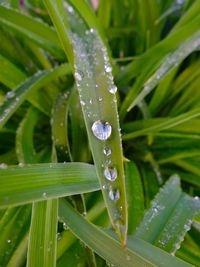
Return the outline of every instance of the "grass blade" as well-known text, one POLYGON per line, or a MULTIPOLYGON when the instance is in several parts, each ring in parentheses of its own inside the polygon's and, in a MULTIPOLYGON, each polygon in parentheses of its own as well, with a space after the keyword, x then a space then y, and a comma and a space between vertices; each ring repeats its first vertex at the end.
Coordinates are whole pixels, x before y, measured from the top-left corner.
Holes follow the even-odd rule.
POLYGON ((66 53, 71 64, 74 65, 74 59, 72 59, 70 43, 69 39, 72 38, 73 42, 75 61, 75 76, 76 78, 86 126, 91 148, 101 185, 104 197, 112 223, 119 236, 124 246, 126 242, 127 226, 127 212, 124 175, 122 156, 122 152, 119 123, 117 109, 115 93, 117 89, 113 82, 113 78, 111 74, 112 69, 110 65, 106 49, 96 31, 95 30, 87 31, 83 40, 75 34, 69 37, 69 31, 68 26, 62 5, 59 1, 45 0, 45 2, 53 20, 65 48, 66 53), (103 142, 94 135, 95 127, 99 128, 108 129, 110 135, 105 138, 103 135, 103 142))
POLYGON ((57 58, 62 60, 65 59, 65 56, 60 43, 57 35, 56 34, 55 30, 43 22, 34 19, 29 16, 26 16, 20 13, 19 11, 0 5, 0 24, 7 28, 28 39, 48 51, 57 58))
POLYGON ((47 84, 51 81, 57 78, 57 77, 65 75, 67 71, 66 65, 62 65, 53 69, 52 69, 41 71, 38 72, 26 80, 13 91, 12 94, 8 93, 3 101, 0 106, 0 128, 4 127, 3 126, 18 108, 27 98, 33 91, 38 89, 47 84))
POLYGON ((6 169, 0 169, 0 181, 1 185, 0 192, 0 208, 6 207, 11 205, 15 205, 15 206, 36 201, 76 194, 79 194, 99 190, 99 184, 97 179, 95 170, 94 166, 88 164, 78 163, 69 163, 63 164, 61 163, 49 164, 43 163, 45 164, 39 164, 29 165, 22 167, 10 167, 6 169))
POLYGON ((36 203, 33 204, 32 212, 32 216, 29 241, 28 250, 27 267, 43 266, 44 267, 56 267, 56 248, 55 243, 56 245, 57 221, 57 210, 58 199, 53 199, 36 203))
POLYGON ((81 239, 85 244, 97 253, 107 261, 117 267, 125 267, 152 266, 167 267, 171 266, 182 267, 191 266, 191 265, 177 258, 172 256, 161 250, 139 239, 128 239, 128 246, 126 250, 122 250, 119 242, 109 235, 94 225, 90 223, 74 210, 70 205, 63 201, 60 201, 59 206, 59 215, 62 220, 67 223, 67 224, 77 237, 81 239))

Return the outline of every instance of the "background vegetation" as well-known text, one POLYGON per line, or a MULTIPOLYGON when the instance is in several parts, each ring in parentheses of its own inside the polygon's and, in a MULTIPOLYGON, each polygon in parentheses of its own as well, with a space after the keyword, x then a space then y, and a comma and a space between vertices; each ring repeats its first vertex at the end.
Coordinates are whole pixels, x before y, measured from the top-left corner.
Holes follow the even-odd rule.
POLYGON ((114 0, 85 1, 81 0, 29 0, 23 1, 11 0, 1 1, 0 6, 0 199, 0 266, 58 267, 73 266, 137 266, 200 266, 200 181, 200 62, 199 58, 200 42, 200 0, 126 0, 122 1, 114 0))

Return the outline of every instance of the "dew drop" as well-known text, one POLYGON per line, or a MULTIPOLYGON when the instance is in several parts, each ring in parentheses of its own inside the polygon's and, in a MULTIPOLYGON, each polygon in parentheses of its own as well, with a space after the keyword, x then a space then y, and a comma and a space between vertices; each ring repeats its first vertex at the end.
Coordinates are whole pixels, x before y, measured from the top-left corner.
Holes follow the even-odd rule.
POLYGON ((115 85, 111 85, 109 89, 109 92, 113 94, 115 94, 117 91, 117 87, 115 85))
POLYGON ((7 169, 8 168, 7 164, 3 163, 0 164, 0 169, 7 169))
POLYGON ((80 102, 82 106, 85 106, 85 103, 82 99, 80 102))
POLYGON ((56 235, 56 239, 59 240, 61 240, 61 233, 58 232, 56 235))
POLYGON ((47 197, 47 193, 45 191, 42 195, 43 198, 46 198, 47 197))
POLYGON ((6 241, 9 245, 11 242, 11 240, 9 239, 6 241))
POLYGON ((108 73, 112 71, 112 67, 108 65, 108 66, 105 67, 105 71, 108 73))
POLYGON ((113 168, 106 167, 104 170, 104 175, 107 180, 111 181, 115 181, 117 177, 118 174, 116 168, 115 167, 113 168))
POLYGON ((68 230, 69 229, 67 224, 64 222, 63 224, 63 228, 64 230, 68 230))
POLYGON ((106 146, 103 150, 104 155, 108 156, 111 155, 111 149, 107 147, 106 146))
POLYGON ((83 72, 77 70, 74 75, 76 79, 76 80, 81 81, 82 80, 84 76, 83 72))
POLYGON ((120 198, 120 194, 119 190, 115 189, 114 190, 110 190, 108 196, 109 194, 109 198, 113 201, 118 200, 120 198))
POLYGON ((10 91, 6 94, 7 98, 13 98, 15 95, 16 94, 12 91, 10 91))
POLYGON ((106 140, 110 137, 112 130, 112 129, 111 125, 107 122, 103 122, 99 120, 93 123, 92 128, 91 128, 94 135, 94 136, 100 140, 106 140))

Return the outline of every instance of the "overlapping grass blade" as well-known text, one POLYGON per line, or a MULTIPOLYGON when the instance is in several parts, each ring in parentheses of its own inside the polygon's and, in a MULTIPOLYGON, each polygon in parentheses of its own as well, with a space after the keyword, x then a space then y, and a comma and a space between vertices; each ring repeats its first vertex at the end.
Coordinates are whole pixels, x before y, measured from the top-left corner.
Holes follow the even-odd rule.
POLYGON ((128 239, 128 246, 126 250, 122 250, 119 242, 114 238, 86 220, 73 209, 70 205, 63 201, 60 201, 59 206, 59 215, 62 220, 67 223, 67 224, 74 234, 84 242, 88 246, 92 249, 102 257, 108 262, 113 264, 117 267, 123 267, 126 265, 127 267, 150 266, 156 266, 165 267, 173 266, 182 267, 191 266, 191 265, 175 257, 173 257, 165 252, 139 239, 128 239))
POLYGON ((64 75, 68 72, 67 71, 66 65, 62 65, 52 69, 46 70, 38 72, 26 80, 20 85, 11 93, 9 92, 1 104, 0 109, 0 128, 4 127, 3 126, 13 114, 19 107, 28 97, 33 91, 39 89, 58 77, 64 75))
POLYGON ((44 200, 47 198, 53 198, 76 194, 84 193, 99 190, 99 184, 97 179, 95 170, 94 166, 88 164, 80 163, 53 163, 49 164, 45 163, 43 164, 39 164, 29 165, 22 167, 10 167, 6 169, 0 169, 0 180, 1 184, 0 195, 0 206, 1 208, 13 205, 15 206, 27 203, 34 201, 39 201, 44 200))
POLYGON ((200 201, 189 196, 185 194, 181 191, 179 178, 176 176, 170 177, 170 179, 157 195, 152 202, 150 207, 145 214, 143 219, 136 231, 134 236, 140 238, 157 246, 169 252, 174 253, 180 246, 180 244, 183 240, 186 233, 191 227, 193 217, 196 215, 200 208, 200 201))
POLYGON ((0 5, 0 24, 10 30, 20 35, 24 38, 26 38, 30 40, 48 51, 57 58, 62 60, 65 59, 65 56, 60 43, 57 35, 56 34, 55 30, 43 22, 30 17, 31 16, 26 16, 24 15, 20 12, 2 5, 0 5))
POLYGON ((136 96, 132 97, 132 92, 129 93, 126 98, 122 106, 122 110, 125 110, 130 111, 134 106, 138 104, 152 91, 162 78, 166 76, 169 72, 170 71, 178 65, 189 55, 193 52, 200 49, 200 33, 198 30, 194 35, 187 39, 186 41, 181 43, 179 47, 177 48, 172 52, 166 55, 162 62, 160 66, 154 73, 151 77, 148 77, 148 80, 144 83, 144 87, 140 93, 136 96))

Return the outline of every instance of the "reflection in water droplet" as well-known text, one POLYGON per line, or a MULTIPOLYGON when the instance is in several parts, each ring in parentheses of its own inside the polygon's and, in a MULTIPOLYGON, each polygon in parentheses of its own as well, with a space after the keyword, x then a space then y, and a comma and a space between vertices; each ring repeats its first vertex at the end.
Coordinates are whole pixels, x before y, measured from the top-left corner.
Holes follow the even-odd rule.
POLYGON ((117 92, 117 88, 114 84, 109 87, 109 91, 110 93, 115 94, 117 92))
POLYGON ((112 201, 117 200, 120 198, 120 194, 119 190, 115 189, 114 190, 110 190, 108 196, 109 194, 109 197, 112 201))
POLYGON ((115 181, 117 177, 118 174, 116 168, 115 167, 113 168, 106 167, 104 170, 104 174, 105 178, 109 180, 110 181, 115 181))
POLYGON ((64 222, 63 224, 63 228, 64 230, 68 230, 69 229, 67 224, 64 222))
POLYGON ((81 81, 82 80, 84 76, 83 72, 77 70, 74 74, 74 75, 76 79, 76 80, 81 81))
POLYGON ((104 141, 102 140, 106 140, 110 137, 112 130, 112 129, 111 125, 107 122, 103 122, 99 120, 93 123, 92 128, 91 128, 93 133, 98 139, 104 141))
POLYGON ((60 240, 61 238, 61 233, 58 232, 56 235, 57 240, 60 240))
POLYGON ((111 66, 107 66, 106 65, 105 70, 107 73, 112 71, 112 67, 111 66))
POLYGON ((107 156, 111 155, 111 149, 107 147, 106 146, 103 150, 103 153, 107 156))

